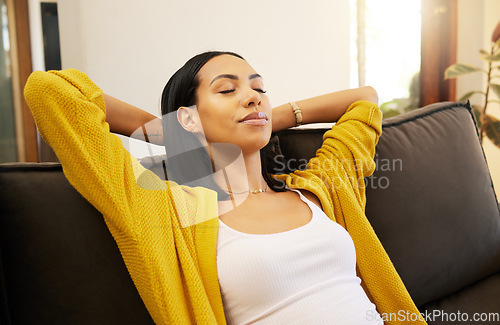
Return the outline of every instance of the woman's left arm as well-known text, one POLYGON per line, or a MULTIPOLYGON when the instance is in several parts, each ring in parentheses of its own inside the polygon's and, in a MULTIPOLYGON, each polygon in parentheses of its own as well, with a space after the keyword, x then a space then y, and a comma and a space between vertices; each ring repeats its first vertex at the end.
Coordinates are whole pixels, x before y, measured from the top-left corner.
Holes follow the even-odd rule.
MULTIPOLYGON (((346 111, 349 106, 353 103, 360 100, 366 100, 378 104, 378 97, 377 92, 371 87, 368 86, 359 88, 344 90, 302 100, 296 102, 301 110, 303 120, 302 124, 315 123, 325 123, 336 122, 346 111)), ((274 132, 296 126, 296 118, 291 105, 288 103, 274 108, 273 109, 272 127, 274 132)))

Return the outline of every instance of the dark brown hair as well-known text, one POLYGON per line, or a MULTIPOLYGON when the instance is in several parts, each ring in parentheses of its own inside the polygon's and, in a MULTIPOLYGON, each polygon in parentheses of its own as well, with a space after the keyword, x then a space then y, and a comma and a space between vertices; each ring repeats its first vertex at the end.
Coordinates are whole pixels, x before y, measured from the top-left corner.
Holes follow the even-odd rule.
MULTIPOLYGON (((165 149, 167 154, 167 175, 168 179, 184 185, 195 186, 201 186, 215 190, 219 195, 219 199, 226 199, 229 195, 217 185, 211 176, 214 172, 210 156, 200 143, 196 136, 184 129, 177 120, 175 112, 181 107, 187 107, 195 105, 197 101, 196 92, 200 82, 198 72, 212 58, 222 55, 231 55, 244 60, 239 54, 225 51, 210 51, 196 55, 185 63, 169 80, 163 90, 161 101, 161 108, 165 149)), ((274 158, 276 154, 276 142, 272 141, 261 150, 261 162, 262 174, 269 187, 276 191, 285 191, 283 183, 272 177, 271 172, 275 173, 274 158)))

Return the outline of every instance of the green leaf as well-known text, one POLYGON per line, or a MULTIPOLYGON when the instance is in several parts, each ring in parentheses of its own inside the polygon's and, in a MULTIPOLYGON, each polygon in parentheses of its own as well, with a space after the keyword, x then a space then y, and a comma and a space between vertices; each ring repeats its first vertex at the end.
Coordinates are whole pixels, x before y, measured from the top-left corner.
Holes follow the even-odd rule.
POLYGON ((468 92, 458 99, 458 101, 464 101, 468 99, 473 95, 477 93, 483 93, 480 91, 472 91, 468 92))
POLYGON ((392 110, 388 110, 383 112, 383 118, 387 118, 400 115, 401 113, 400 111, 393 109, 392 110))
POLYGON ((480 130, 481 129, 482 121, 481 123, 482 108, 476 105, 473 105, 472 108, 473 113, 475 117, 478 129, 480 130))
POLYGON ((386 102, 381 104, 379 107, 380 108, 382 112, 389 111, 394 109, 397 108, 397 104, 392 100, 393 101, 386 102))
POLYGON ((500 61, 500 52, 498 51, 492 54, 485 52, 487 51, 481 50, 480 53, 481 54, 480 56, 483 60, 488 62, 493 61, 500 61))
POLYGON ((489 83, 491 88, 497 96, 498 97, 500 98, 500 85, 498 84, 489 83))
POLYGON ((383 114, 383 118, 386 118, 396 116, 401 114, 400 110, 398 108, 398 104, 395 100, 391 100, 393 101, 386 102, 380 105, 380 110, 381 110, 383 114))
POLYGON ((494 117, 490 115, 486 114, 484 118, 485 122, 485 132, 489 139, 499 148, 500 148, 500 120, 499 120, 494 117))
POLYGON ((445 79, 450 79, 455 78, 460 76, 478 71, 482 71, 481 69, 475 66, 467 64, 458 63, 450 66, 445 70, 445 79))
POLYGON ((498 53, 494 55, 489 59, 492 61, 500 61, 500 53, 498 53))

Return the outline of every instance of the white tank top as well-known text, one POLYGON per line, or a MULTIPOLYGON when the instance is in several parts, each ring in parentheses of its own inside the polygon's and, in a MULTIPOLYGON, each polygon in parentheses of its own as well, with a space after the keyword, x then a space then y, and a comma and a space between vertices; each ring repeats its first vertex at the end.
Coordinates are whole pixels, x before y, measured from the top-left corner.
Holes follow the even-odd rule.
POLYGON ((329 219, 321 209, 302 195, 299 191, 295 191, 308 206, 312 212, 312 219, 306 225, 288 231, 271 234, 249 234, 240 232, 229 227, 219 220, 219 229, 217 251, 217 268, 226 319, 229 324, 340 324, 345 325, 382 324, 378 313, 360 285, 361 280, 356 276, 356 259, 354 245, 347 231, 335 222, 329 219))

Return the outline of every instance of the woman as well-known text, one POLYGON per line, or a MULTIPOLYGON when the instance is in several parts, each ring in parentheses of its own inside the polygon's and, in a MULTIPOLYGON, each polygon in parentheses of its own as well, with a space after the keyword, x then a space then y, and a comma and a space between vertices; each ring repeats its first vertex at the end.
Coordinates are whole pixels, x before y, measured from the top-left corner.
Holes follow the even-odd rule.
POLYGON ((162 97, 163 130, 155 117, 139 109, 106 95, 84 74, 75 70, 33 73, 26 85, 25 96, 42 136, 54 149, 71 184, 101 212, 118 245, 131 276, 145 304, 156 323, 279 323, 378 324, 386 313, 418 312, 364 215, 365 196, 363 179, 374 171, 374 149, 381 131, 381 115, 376 104, 378 95, 369 87, 338 92, 272 108, 264 89, 262 77, 239 55, 228 52, 206 52, 192 58, 168 81, 162 97), (305 123, 337 121, 336 125, 324 135, 324 143, 305 171, 271 177, 267 172, 266 160, 261 155, 273 132, 305 123), (129 135, 146 123, 156 131, 172 158, 167 164, 170 181, 164 182, 140 165, 123 147, 120 140, 108 131, 129 135), (234 151, 219 143, 235 144, 241 151, 235 160, 234 151), (187 160, 176 161, 179 151, 189 152, 187 160), (356 270, 363 280, 362 289, 356 270))

